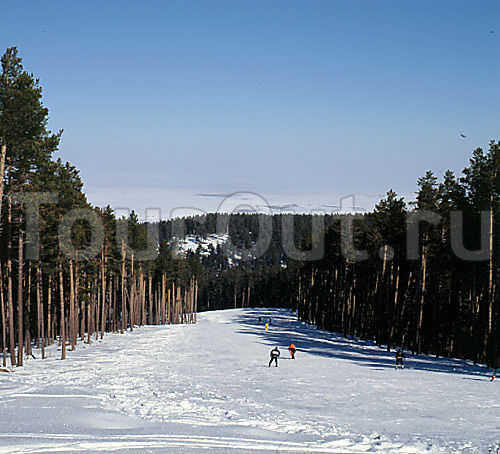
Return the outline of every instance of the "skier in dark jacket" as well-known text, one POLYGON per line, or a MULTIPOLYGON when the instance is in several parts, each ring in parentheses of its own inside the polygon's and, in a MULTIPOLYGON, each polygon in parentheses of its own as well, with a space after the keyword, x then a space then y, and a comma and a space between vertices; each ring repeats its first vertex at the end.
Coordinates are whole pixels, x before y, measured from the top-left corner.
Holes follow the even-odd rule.
POLYGON ((500 357, 499 355, 496 359, 494 366, 495 366, 495 369, 491 378, 491 381, 493 381, 497 375, 497 374, 500 375, 500 357))
POLYGON ((275 366, 278 367, 278 357, 280 356, 280 352, 277 346, 275 348, 271 350, 270 355, 269 368, 274 360, 275 362, 275 366))
POLYGON ((395 354, 395 368, 397 369, 399 364, 402 367, 400 368, 404 368, 404 363, 405 355, 401 348, 398 347, 395 354))

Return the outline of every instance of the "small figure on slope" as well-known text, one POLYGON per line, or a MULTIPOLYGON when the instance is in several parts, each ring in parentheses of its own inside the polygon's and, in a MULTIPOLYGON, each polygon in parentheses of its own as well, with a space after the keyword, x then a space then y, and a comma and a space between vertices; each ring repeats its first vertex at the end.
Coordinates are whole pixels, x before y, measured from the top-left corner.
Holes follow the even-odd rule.
POLYGON ((269 368, 274 360, 275 362, 275 366, 278 367, 278 357, 280 356, 280 352, 277 346, 275 348, 271 350, 270 355, 269 368))
POLYGON ((290 353, 291 359, 295 359, 295 355, 296 349, 295 345, 292 343, 291 343, 288 348, 288 349, 290 353))
POLYGON ((268 331, 269 325, 267 322, 265 325, 265 331, 267 332, 268 331))
POLYGON ((491 381, 493 381, 497 375, 497 374, 500 375, 500 355, 498 356, 497 357, 494 365, 495 367, 495 369, 491 378, 491 381))
POLYGON ((262 317, 258 317, 258 323, 260 324, 262 321, 262 317))
POLYGON ((403 351, 399 346, 396 350, 395 357, 395 367, 397 370, 398 366, 399 364, 403 370, 404 366, 404 363, 405 355, 403 351))

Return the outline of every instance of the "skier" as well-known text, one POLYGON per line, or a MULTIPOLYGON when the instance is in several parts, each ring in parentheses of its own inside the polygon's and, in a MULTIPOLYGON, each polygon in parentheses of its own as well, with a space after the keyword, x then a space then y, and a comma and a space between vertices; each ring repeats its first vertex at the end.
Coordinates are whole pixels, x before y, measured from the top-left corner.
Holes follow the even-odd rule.
POLYGON ((258 323, 260 324, 262 321, 262 317, 258 317, 258 323))
POLYGON ((498 356, 495 362, 495 369, 491 378, 491 381, 493 381, 497 375, 498 373, 500 376, 500 356, 498 356))
POLYGON ((278 357, 280 356, 280 352, 277 346, 275 348, 271 350, 270 355, 269 368, 274 360, 275 362, 275 366, 278 367, 278 357))
POLYGON ((395 354, 395 367, 397 370, 398 366, 399 364, 403 370, 404 366, 404 361, 405 357, 404 353, 401 348, 398 347, 395 354))
POLYGON ((265 331, 267 332, 268 331, 269 325, 267 322, 265 325, 265 331))
POLYGON ((292 343, 291 343, 288 348, 288 349, 290 353, 291 359, 295 359, 295 355, 296 349, 295 345, 292 343))

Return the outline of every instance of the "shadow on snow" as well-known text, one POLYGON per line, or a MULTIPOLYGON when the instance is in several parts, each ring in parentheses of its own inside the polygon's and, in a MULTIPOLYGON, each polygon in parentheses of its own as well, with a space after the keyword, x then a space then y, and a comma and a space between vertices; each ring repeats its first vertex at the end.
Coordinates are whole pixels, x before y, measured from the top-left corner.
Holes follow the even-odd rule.
MULTIPOLYGON (((380 369, 394 368, 395 363, 394 352, 387 352, 385 347, 377 346, 374 341, 365 341, 351 337, 346 338, 339 334, 318 329, 314 326, 292 319, 297 316, 291 311, 284 309, 243 309, 243 315, 236 318, 235 322, 240 324, 239 333, 258 336, 266 342, 260 342, 270 347, 277 346, 285 350, 291 342, 297 346, 297 359, 300 359, 300 353, 305 352, 315 355, 352 361, 362 366, 380 369), (264 325, 271 319, 268 332, 265 332, 264 325), (258 322, 260 316, 262 321, 258 322)), ((487 373, 485 368, 463 360, 448 358, 436 358, 426 355, 413 355, 406 350, 405 369, 421 370, 444 373, 483 376, 487 373)))

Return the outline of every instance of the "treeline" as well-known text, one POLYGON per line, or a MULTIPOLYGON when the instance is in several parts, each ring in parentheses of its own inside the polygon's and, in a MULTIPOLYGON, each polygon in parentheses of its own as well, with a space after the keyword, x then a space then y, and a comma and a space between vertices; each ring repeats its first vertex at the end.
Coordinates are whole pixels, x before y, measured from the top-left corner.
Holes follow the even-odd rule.
MULTIPOLYGON (((270 244, 256 256, 248 256, 243 261, 250 262, 254 268, 263 264, 273 267, 284 263, 291 257, 286 247, 287 239, 296 247, 304 246, 311 234, 312 218, 321 218, 321 224, 328 228, 338 216, 329 214, 322 215, 296 214, 277 214, 273 215, 258 213, 249 214, 245 213, 208 213, 203 215, 198 215, 172 219, 160 222, 158 228, 160 242, 172 242, 186 235, 196 236, 202 239, 215 234, 221 235, 225 234, 229 235, 231 245, 227 250, 227 257, 231 256, 231 250, 244 249, 250 250, 255 247, 255 243, 262 237, 264 228, 270 244)), ((237 261, 242 262, 241 258, 237 261)))
POLYGON ((372 212, 364 216, 355 229, 353 236, 357 250, 366 250, 366 256, 353 261, 343 253, 342 225, 338 221, 328 232, 324 259, 319 262, 305 263, 298 272, 297 307, 301 319, 327 329, 366 339, 373 339, 387 347, 400 346, 414 351, 470 359, 491 364, 500 353, 500 296, 498 292, 500 256, 498 229, 500 225, 499 211, 500 191, 500 143, 491 142, 487 153, 479 148, 475 150, 469 164, 458 178, 448 170, 440 183, 431 171, 418 180, 417 200, 409 206, 391 190, 372 212))
POLYGON ((162 244, 175 250, 178 232, 199 237, 200 244, 211 235, 229 234, 229 244, 208 247, 204 252, 201 247, 195 252, 187 252, 185 263, 196 277, 199 283, 199 310, 215 310, 244 307, 281 307, 296 294, 296 286, 291 283, 296 281, 296 273, 291 271, 299 266, 296 255, 300 256, 301 250, 307 248, 310 241, 313 218, 321 220, 321 225, 326 229, 333 224, 338 215, 279 214, 275 215, 259 214, 243 214, 210 213, 200 216, 194 216, 160 222, 159 233, 162 244), (265 234, 269 241, 267 246, 261 251, 254 250, 256 243, 262 235, 262 226, 258 223, 267 225, 265 234), (220 231, 217 226, 218 218, 220 224, 228 226, 227 230, 220 231))
MULTIPOLYGON (((474 360, 491 364, 500 353, 500 297, 498 293, 500 257, 500 209, 500 143, 491 142, 487 151, 476 149, 468 165, 458 177, 448 170, 440 182, 431 171, 418 180, 416 200, 408 204, 392 190, 376 206, 373 212, 355 216, 347 215, 324 216, 324 246, 322 259, 302 260, 287 253, 283 247, 283 215, 272 216, 273 233, 271 245, 262 256, 243 262, 229 261, 227 252, 219 248, 197 258, 204 266, 198 273, 200 280, 200 308, 211 309, 252 306, 280 306, 297 310, 300 319, 322 328, 365 339, 371 339, 388 348, 400 346, 414 351, 474 360)), ((233 232, 234 240, 249 247, 257 241, 258 233, 257 215, 233 215, 237 228, 233 232)), ((311 249, 314 232, 312 228, 313 216, 294 216, 294 243, 304 251, 311 249)), ((196 230, 200 224, 204 233, 215 233, 214 222, 191 221, 186 223, 188 233, 202 233, 196 230)))
POLYGON ((103 336, 105 332, 122 332, 144 324, 191 323, 196 321, 198 283, 183 260, 174 259, 167 245, 158 246, 158 238, 149 238, 147 225, 141 224, 133 212, 128 219, 116 219, 112 209, 92 207, 86 199, 78 170, 68 163, 52 159, 58 147, 62 132, 52 133, 47 129, 48 109, 42 104, 42 90, 37 79, 25 71, 16 48, 9 48, 1 58, 0 91, 0 185, 0 319, 2 361, 5 368, 9 356, 11 365, 22 366, 24 358, 34 356, 33 348, 40 348, 41 357, 45 357, 45 348, 57 341, 61 347, 61 358, 65 359, 67 347, 75 350, 78 339, 88 342, 103 336))

